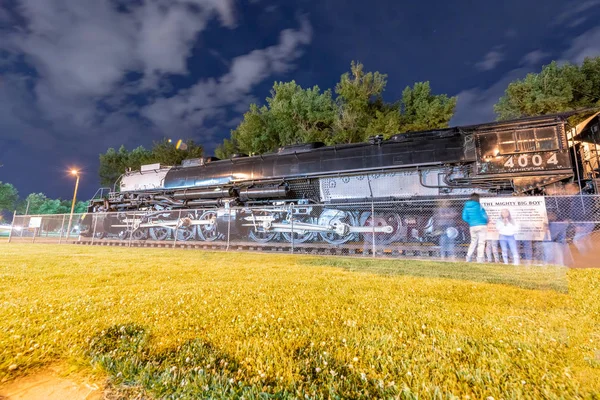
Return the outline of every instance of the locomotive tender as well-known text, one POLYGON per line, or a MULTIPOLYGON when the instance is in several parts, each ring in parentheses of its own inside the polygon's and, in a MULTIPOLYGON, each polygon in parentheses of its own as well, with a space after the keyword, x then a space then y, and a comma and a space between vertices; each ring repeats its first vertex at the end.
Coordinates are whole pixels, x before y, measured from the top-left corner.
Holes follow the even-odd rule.
MULTIPOLYGON (((118 211, 105 217, 92 229, 97 235, 116 234, 123 238, 164 240, 176 235, 177 240, 218 240, 224 233, 247 235, 253 241, 264 242, 280 238, 300 242, 323 240, 332 244, 341 244, 374 233, 385 243, 407 240, 409 220, 419 219, 416 211, 373 213, 371 209, 360 211, 350 204, 367 201, 385 205, 399 199, 412 199, 416 208, 433 207, 440 198, 459 198, 474 192, 491 195, 543 194, 546 189, 574 179, 581 183, 583 162, 571 144, 575 140, 567 135, 568 118, 573 112, 540 117, 395 135, 386 140, 379 136, 371 137, 368 142, 327 146, 322 143, 309 143, 282 147, 276 152, 252 156, 239 154, 223 161, 214 157, 186 160, 180 166, 145 165, 138 171, 128 171, 120 178, 120 190, 90 202, 89 213, 118 211)), ((88 213, 84 236, 93 234, 88 213)), ((597 115, 590 125, 599 126, 597 115)))

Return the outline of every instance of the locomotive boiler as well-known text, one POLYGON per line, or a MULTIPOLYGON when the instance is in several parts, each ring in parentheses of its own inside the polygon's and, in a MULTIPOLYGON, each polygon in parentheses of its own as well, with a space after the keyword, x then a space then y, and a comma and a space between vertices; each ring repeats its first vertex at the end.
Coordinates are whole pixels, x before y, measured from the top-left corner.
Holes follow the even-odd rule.
MULTIPOLYGON (((246 235, 253 241, 292 240, 300 242, 320 240, 336 245, 374 234, 384 242, 408 240, 414 224, 424 230, 431 229, 432 220, 422 221, 423 208, 434 207, 441 198, 461 198, 474 192, 484 195, 502 195, 543 194, 547 188, 572 180, 584 181, 578 173, 577 152, 571 150, 574 137, 568 137, 568 118, 572 113, 476 125, 398 134, 385 139, 381 136, 371 137, 368 142, 327 146, 322 143, 307 143, 283 147, 275 152, 250 156, 241 153, 224 160, 213 157, 185 160, 178 166, 144 165, 137 171, 128 171, 120 178, 118 191, 90 201, 89 213, 84 220, 85 235, 116 234, 123 238, 163 240, 167 239, 212 241, 223 237, 224 233, 246 235), (409 200, 407 210, 388 209, 383 217, 373 209, 357 210, 357 203, 375 203, 384 208, 400 199, 409 200), (92 231, 90 216, 99 212, 115 212, 98 218, 92 231)), ((591 123, 598 123, 597 115, 591 123)))

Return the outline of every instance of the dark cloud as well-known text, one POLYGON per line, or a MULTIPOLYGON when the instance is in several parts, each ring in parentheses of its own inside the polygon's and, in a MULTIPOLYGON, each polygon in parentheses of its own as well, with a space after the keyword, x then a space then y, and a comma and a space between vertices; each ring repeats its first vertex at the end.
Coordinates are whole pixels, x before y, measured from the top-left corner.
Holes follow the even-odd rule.
MULTIPOLYGON (((49 0, 42 2, 35 0, 20 0, 12 10, 0 12, 0 19, 16 21, 15 15, 21 16, 22 24, 7 30, 0 40, 0 69, 0 128, 5 132, 0 139, 0 146, 5 154, 9 149, 28 154, 38 154, 48 162, 52 153, 57 159, 81 157, 93 161, 89 167, 92 177, 96 172, 98 155, 109 147, 123 144, 130 148, 161 137, 200 137, 201 141, 216 145, 213 138, 221 125, 226 131, 233 117, 229 115, 228 107, 240 111, 254 98, 250 91, 269 76, 289 72, 302 53, 301 48, 311 42, 312 29, 307 18, 301 18, 298 29, 282 29, 275 45, 255 49, 229 60, 221 59, 228 67, 228 72, 216 79, 204 79, 189 69, 188 61, 194 51, 198 51, 199 35, 211 29, 235 29, 236 13, 233 0, 153 0, 116 7, 114 2, 106 0, 49 0), (193 76, 193 84, 188 87, 173 87, 171 78, 176 76, 193 76)), ((31 191, 34 180, 24 179, 25 170, 12 169, 9 173, 17 186, 31 191)), ((39 186, 52 192, 54 186, 46 183, 39 186)), ((43 170, 37 169, 35 175, 43 175, 43 170)), ((23 164, 12 161, 12 168, 23 164)), ((33 172, 35 162, 28 164, 33 172)))

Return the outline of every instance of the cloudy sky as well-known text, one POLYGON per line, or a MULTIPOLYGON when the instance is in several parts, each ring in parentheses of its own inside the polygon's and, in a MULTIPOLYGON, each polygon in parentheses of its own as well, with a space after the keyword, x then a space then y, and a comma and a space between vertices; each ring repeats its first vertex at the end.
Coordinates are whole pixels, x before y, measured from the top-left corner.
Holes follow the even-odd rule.
POLYGON ((33 191, 70 199, 73 182, 64 172, 72 165, 84 168, 80 195, 89 199, 98 187, 98 155, 109 147, 146 145, 162 137, 191 138, 206 145, 209 152, 234 128, 251 101, 263 101, 275 80, 295 80, 304 86, 332 87, 354 59, 363 62, 367 70, 377 70, 390 76, 385 99, 396 100, 405 86, 428 79, 435 91, 460 97, 453 126, 494 120, 492 107, 511 80, 522 77, 554 59, 579 63, 587 56, 600 56, 600 0, 506 0, 502 2, 475 1, 317 0, 0 0, 0 165, 0 181, 15 183, 22 196, 33 191))

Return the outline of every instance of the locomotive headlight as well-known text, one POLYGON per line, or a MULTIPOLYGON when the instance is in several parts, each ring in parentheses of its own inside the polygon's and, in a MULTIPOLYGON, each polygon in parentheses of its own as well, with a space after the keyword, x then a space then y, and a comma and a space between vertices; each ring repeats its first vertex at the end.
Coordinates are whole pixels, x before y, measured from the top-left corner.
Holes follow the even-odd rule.
POLYGON ((494 155, 495 157, 499 156, 500 152, 500 151, 497 147, 494 151, 494 155))

